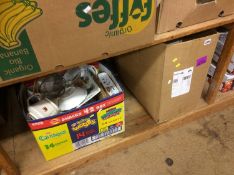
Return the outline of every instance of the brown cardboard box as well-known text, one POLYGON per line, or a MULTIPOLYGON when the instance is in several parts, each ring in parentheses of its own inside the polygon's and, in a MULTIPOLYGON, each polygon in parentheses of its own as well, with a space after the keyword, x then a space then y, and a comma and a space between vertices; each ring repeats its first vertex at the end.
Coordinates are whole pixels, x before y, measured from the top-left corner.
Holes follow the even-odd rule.
POLYGON ((127 50, 153 41, 155 32, 155 0, 115 1, 117 0, 75 0, 71 1, 63 0, 49 0, 51 1, 39 0, 36 2, 30 0, 16 1, 15 5, 12 0, 5 0, 0 5, 0 12, 11 14, 1 20, 1 27, 6 26, 7 30, 0 29, 0 76, 5 80, 31 74, 36 72, 53 70, 57 66, 70 66, 74 64, 85 62, 102 56, 111 53, 127 50))
POLYGON ((226 16, 234 13, 234 1, 232 0, 161 0, 159 3, 157 33, 162 33, 174 30, 178 27, 184 27, 196 24, 210 20, 218 18, 220 16, 226 16))
POLYGON ((196 106, 201 96, 208 69, 211 62, 219 35, 217 34, 213 34, 208 36, 205 36, 190 40, 185 40, 168 44, 162 44, 122 56, 117 60, 119 71, 123 80, 127 86, 155 120, 165 121, 176 117, 177 116, 190 111, 196 106))

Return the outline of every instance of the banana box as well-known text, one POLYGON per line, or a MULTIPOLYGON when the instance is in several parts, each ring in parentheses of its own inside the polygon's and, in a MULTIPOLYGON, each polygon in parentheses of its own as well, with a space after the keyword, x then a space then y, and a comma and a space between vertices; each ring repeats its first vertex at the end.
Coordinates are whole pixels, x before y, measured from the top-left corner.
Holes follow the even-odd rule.
MULTIPOLYGON (((119 93, 96 102, 88 104, 77 109, 69 111, 66 113, 55 116, 53 116, 38 120, 33 120, 27 121, 40 148, 46 160, 50 160, 71 152, 96 142, 104 139, 104 138, 116 135, 125 131, 125 119, 124 98, 124 94, 121 88, 116 80, 111 73, 106 67, 102 66, 102 68, 110 77, 112 79, 119 90, 119 93)), ((76 154, 79 156, 79 153, 76 154)))
POLYGON ((82 63, 115 53, 126 51, 132 48, 150 43, 154 40, 155 26, 155 14, 156 0, 74 0, 70 1, 64 0, 52 0, 48 1, 42 0, 0 0, 0 77, 4 80, 8 80, 41 72, 46 72, 51 71, 58 67, 63 67, 71 66, 75 64, 82 63))

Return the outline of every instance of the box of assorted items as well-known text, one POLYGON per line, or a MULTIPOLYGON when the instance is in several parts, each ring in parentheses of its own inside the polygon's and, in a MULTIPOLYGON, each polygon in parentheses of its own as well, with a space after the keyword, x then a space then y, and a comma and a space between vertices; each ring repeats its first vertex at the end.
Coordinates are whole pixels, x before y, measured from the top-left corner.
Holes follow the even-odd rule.
POLYGON ((117 60, 120 76, 126 85, 136 97, 154 119, 157 122, 163 122, 177 117, 194 109, 200 101, 208 70, 210 64, 212 59, 219 35, 219 34, 211 32, 199 34, 168 43, 165 43, 121 56, 117 60))
POLYGON ((100 0, 74 0, 70 1, 66 0, 49 0, 51 1, 39 0, 35 1, 29 0, 1 0, 0 7, 0 17, 1 21, 0 38, 0 79, 7 80, 40 72, 47 72, 63 66, 65 67, 95 59, 102 57, 106 57, 110 54, 123 51, 153 42, 155 33, 155 4, 155 0, 136 0, 132 1, 100 0))
POLYGON ((157 10, 158 15, 158 20, 156 24, 157 26, 157 33, 162 33, 175 30, 175 29, 192 25, 207 21, 232 14, 234 13, 234 1, 232 0, 159 0, 157 10))
POLYGON ((68 70, 64 72, 51 75, 22 84, 19 94, 20 103, 24 109, 28 124, 32 131, 38 144, 46 159, 50 160, 108 137, 121 133, 125 131, 124 95, 123 91, 115 78, 106 66, 100 63, 97 63, 93 65, 86 65, 76 68, 68 70))

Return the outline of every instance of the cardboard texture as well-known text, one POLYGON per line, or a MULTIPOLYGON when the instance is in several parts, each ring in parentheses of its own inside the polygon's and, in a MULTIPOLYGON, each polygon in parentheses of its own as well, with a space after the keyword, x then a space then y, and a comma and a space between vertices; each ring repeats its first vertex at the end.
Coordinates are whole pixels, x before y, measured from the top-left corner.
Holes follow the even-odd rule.
POLYGON ((90 60, 95 59, 104 55, 130 49, 153 41, 155 32, 155 0, 146 0, 124 1, 107 0, 103 1, 93 0, 76 0, 72 1, 62 0, 53 0, 49 1, 39 0, 35 3, 30 0, 26 0, 20 1, 14 4, 9 0, 8 4, 3 5, 9 5, 8 9, 0 3, 0 12, 12 14, 14 19, 10 27, 7 24, 10 18, 5 17, 1 26, 6 25, 9 29, 0 31, 1 36, 0 41, 0 75, 4 81, 6 80, 42 71, 49 71, 54 69, 58 66, 70 66, 74 64, 86 62, 90 60), (15 28, 14 23, 18 21, 21 22, 15 28), (27 5, 28 11, 24 10, 27 5), (19 8, 22 11, 15 11, 19 8))
POLYGON ((132 92, 155 120, 165 121, 176 117, 182 114, 190 111, 194 108, 201 97, 203 87, 211 60, 213 56, 216 45, 219 35, 217 34, 213 34, 211 35, 181 42, 176 42, 169 44, 162 44, 139 51, 121 56, 117 60, 118 68, 122 78, 126 85, 132 92), (176 84, 179 80, 180 85, 176 84), (179 77, 181 73, 182 77, 179 77))
POLYGON ((234 1, 232 0, 161 0, 159 7, 158 13, 157 33, 162 33, 174 30, 178 27, 184 27, 196 24, 210 20, 218 18, 220 16, 226 16, 234 13, 234 1))

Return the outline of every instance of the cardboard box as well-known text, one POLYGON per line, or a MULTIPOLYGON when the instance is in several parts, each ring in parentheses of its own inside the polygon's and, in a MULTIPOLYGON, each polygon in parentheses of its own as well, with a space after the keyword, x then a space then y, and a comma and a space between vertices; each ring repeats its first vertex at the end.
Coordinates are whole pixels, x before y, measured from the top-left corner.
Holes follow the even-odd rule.
POLYGON ((168 44, 162 44, 139 51, 121 56, 117 61, 118 66, 121 77, 127 86, 155 120, 156 121, 160 120, 161 122, 172 119, 182 114, 193 110, 196 106, 201 97, 202 92, 206 77, 214 52, 219 35, 220 34, 211 34, 207 36, 200 36, 199 38, 188 40, 184 39, 181 43, 176 42, 168 44))
POLYGON ((78 63, 82 63, 88 61, 114 53, 130 49, 153 41, 155 32, 155 0, 116 1, 112 0, 101 1, 95 0, 75 0, 71 1, 63 0, 51 0, 49 1, 39 0, 35 2, 30 0, 17 1, 15 4, 10 0, 4 4, 0 4, 0 14, 9 13, 2 20, 1 26, 5 26, 4 30, 0 28, 0 77, 4 80, 15 78, 39 72, 50 71, 60 66, 70 66, 78 63))
POLYGON ((234 13, 234 1, 232 0, 161 0, 158 9, 159 7, 158 14, 157 33, 162 33, 174 30, 177 28, 184 27, 196 24, 210 20, 218 18, 220 16, 224 16, 229 15, 234 13))
POLYGON ((116 85, 120 92, 117 94, 92 103, 87 104, 77 109, 68 111, 65 113, 37 120, 27 120, 28 124, 31 129, 34 136, 46 160, 50 160, 86 146, 96 142, 102 140, 107 137, 111 136, 116 135, 125 131, 125 121, 124 98, 124 94, 121 88, 116 80, 108 69, 100 64, 100 69, 107 73, 116 85))

